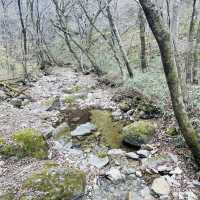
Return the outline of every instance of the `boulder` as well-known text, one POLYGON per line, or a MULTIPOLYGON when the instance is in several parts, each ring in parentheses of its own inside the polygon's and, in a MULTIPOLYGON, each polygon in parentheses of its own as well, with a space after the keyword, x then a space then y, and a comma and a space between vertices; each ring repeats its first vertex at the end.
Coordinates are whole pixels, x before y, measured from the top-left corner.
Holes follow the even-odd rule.
POLYGON ((123 134, 123 141, 124 143, 132 146, 136 148, 140 148, 142 146, 140 145, 147 144, 153 137, 155 132, 156 126, 153 122, 147 121, 137 121, 139 122, 135 122, 123 128, 122 132, 123 134))
MULTIPOLYGON (((28 178, 24 183, 24 189, 27 191, 35 191, 33 192, 37 195, 38 194, 42 195, 42 199, 49 199, 53 200, 62 199, 70 200, 71 199, 75 199, 84 193, 86 184, 86 177, 85 173, 79 170, 71 168, 67 168, 55 166, 51 166, 37 172, 28 178)), ((27 196, 27 193, 23 195, 27 196)))

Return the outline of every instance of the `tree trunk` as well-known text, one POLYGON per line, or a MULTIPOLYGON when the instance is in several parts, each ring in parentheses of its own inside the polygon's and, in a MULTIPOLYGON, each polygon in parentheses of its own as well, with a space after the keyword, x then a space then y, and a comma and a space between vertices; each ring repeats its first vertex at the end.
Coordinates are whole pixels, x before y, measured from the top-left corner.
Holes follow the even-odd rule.
POLYGON ((139 8, 139 13, 138 15, 140 27, 140 34, 141 50, 140 54, 141 66, 143 72, 145 72, 146 71, 148 66, 146 51, 146 45, 145 30, 145 20, 142 8, 139 8))
POLYGON ((192 72, 193 56, 194 51, 193 47, 194 49, 195 32, 195 28, 197 13, 196 7, 197 1, 195 0, 193 0, 193 7, 191 19, 190 23, 188 39, 188 43, 186 53, 186 59, 185 63, 186 73, 186 81, 187 83, 191 83, 192 81, 192 72))
POLYGON ((193 73, 193 84, 198 84, 199 82, 199 76, 200 60, 200 55, 199 57, 200 53, 200 20, 199 22, 198 29, 197 33, 196 42, 194 53, 194 58, 193 73))
POLYGON ((121 53, 122 57, 127 68, 128 73, 130 78, 134 77, 133 76, 133 73, 131 68, 130 66, 130 62, 129 62, 127 54, 123 46, 120 35, 119 34, 118 30, 115 24, 110 10, 110 6, 108 5, 106 9, 108 16, 107 15, 109 22, 112 32, 114 35, 119 46, 119 49, 121 53))
POLYGON ((23 40, 23 49, 24 53, 23 64, 24 74, 25 78, 28 78, 27 67, 27 33, 26 28, 24 22, 22 11, 21 6, 21 0, 18 0, 18 5, 20 20, 22 30, 23 40))
POLYGON ((174 0, 172 8, 172 14, 170 15, 170 13, 167 15, 172 16, 171 17, 170 29, 172 35, 174 48, 175 55, 175 59, 178 72, 179 80, 180 80, 181 88, 185 104, 186 103, 188 102, 188 98, 187 87, 185 79, 185 67, 181 61, 182 61, 182 59, 179 51, 177 46, 178 42, 178 32, 180 20, 180 16, 181 4, 181 0, 174 0))
POLYGON ((161 16, 155 5, 149 0, 139 0, 140 3, 145 13, 147 20, 152 31, 155 37, 159 47, 161 55, 164 70, 171 97, 174 112, 180 128, 183 135, 187 144, 190 148, 198 165, 200 165, 200 144, 199 139, 197 133, 192 126, 187 114, 184 103, 179 80, 178 75, 175 59, 173 47, 172 42, 169 31, 165 26, 161 18, 161 16))

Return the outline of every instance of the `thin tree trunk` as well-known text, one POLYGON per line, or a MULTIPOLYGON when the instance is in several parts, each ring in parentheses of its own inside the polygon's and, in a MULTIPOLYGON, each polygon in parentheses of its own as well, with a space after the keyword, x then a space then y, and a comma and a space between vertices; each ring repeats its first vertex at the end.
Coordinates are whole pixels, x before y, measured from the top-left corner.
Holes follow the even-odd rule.
POLYGON ((195 0, 193 0, 193 7, 191 19, 190 23, 188 39, 188 44, 186 52, 186 59, 185 63, 186 73, 186 81, 187 83, 191 83, 192 81, 192 70, 193 58, 194 48, 193 50, 194 46, 195 32, 195 28, 197 13, 196 7, 197 1, 195 0))
POLYGON ((146 51, 146 44, 145 31, 146 33, 145 28, 145 20, 142 8, 139 8, 139 13, 138 15, 140 27, 140 34, 141 50, 140 54, 141 66, 143 72, 145 72, 146 71, 148 66, 146 51))
POLYGON ((176 118, 178 122, 179 126, 187 144, 190 148, 193 154, 198 165, 200 165, 200 146, 199 139, 197 133, 194 129, 188 117, 183 100, 177 69, 175 59, 172 42, 169 31, 165 26, 161 18, 161 16, 155 5, 149 0, 139 0, 140 3, 145 13, 147 20, 152 31, 157 41, 161 54, 162 61, 165 74, 170 93, 174 112, 176 118))
POLYGON ((22 30, 23 40, 24 56, 23 60, 23 64, 24 74, 25 78, 28 78, 27 67, 27 33, 23 18, 23 16, 21 6, 21 0, 18 0, 18 5, 20 20, 22 30))
POLYGON ((134 77, 133 76, 133 73, 131 68, 130 66, 130 62, 129 62, 127 54, 123 46, 120 35, 117 28, 115 24, 110 10, 110 6, 108 5, 106 9, 108 15, 108 19, 110 24, 110 29, 111 27, 112 32, 114 35, 119 46, 119 49, 120 51, 125 64, 130 78, 134 77))
POLYGON ((198 84, 199 82, 199 76, 200 60, 200 55, 199 57, 200 53, 200 22, 199 20, 197 35, 196 39, 196 43, 194 53, 194 58, 193 73, 193 84, 198 84))

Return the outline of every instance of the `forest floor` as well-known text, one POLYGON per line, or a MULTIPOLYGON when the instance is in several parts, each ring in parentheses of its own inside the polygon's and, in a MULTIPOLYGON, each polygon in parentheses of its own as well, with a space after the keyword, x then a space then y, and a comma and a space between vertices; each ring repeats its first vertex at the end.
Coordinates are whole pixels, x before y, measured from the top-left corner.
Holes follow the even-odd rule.
POLYGON ((196 200, 200 199, 200 175, 184 142, 178 133, 174 134, 175 129, 169 129, 171 125, 175 124, 173 115, 170 109, 161 114, 155 110, 156 113, 145 113, 141 108, 138 113, 138 104, 133 107, 121 104, 124 100, 132 98, 139 99, 143 98, 139 92, 120 87, 110 87, 110 85, 102 85, 102 81, 94 74, 83 75, 67 68, 54 68, 50 75, 46 76, 42 76, 30 84, 23 94, 15 98, 6 98, 6 94, 2 90, 0 94, 1 98, 0 111, 0 135, 8 143, 12 140, 13 134, 17 131, 27 128, 33 128, 41 132, 44 136, 48 144, 48 159, 43 160, 29 157, 19 158, 15 156, 7 157, 4 156, 0 157, 0 199, 69 199, 64 197, 51 197, 43 198, 32 190, 25 191, 23 186, 25 181, 34 173, 42 170, 47 163, 51 161, 59 165, 59 167, 70 167, 79 169, 86 174, 86 186, 85 193, 73 197, 72 199, 97 200, 153 200, 155 199, 196 200), (143 145, 140 151, 135 150, 130 147, 120 145, 116 135, 117 131, 127 125, 140 120, 147 120, 156 123, 156 132, 149 144, 143 145), (79 126, 86 124, 91 128, 94 124, 97 130, 89 135, 74 137, 66 132, 64 135, 62 129, 69 128, 71 133, 79 126), (108 131, 109 136, 104 132, 108 131), (168 132, 173 132, 171 136, 168 132))

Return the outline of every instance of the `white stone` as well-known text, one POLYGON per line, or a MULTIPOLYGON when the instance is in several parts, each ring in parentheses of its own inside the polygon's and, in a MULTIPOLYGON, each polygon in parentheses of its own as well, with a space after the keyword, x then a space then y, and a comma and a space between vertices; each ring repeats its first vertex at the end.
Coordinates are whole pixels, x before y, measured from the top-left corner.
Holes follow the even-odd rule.
POLYGON ((108 151, 108 155, 112 156, 113 154, 113 156, 117 155, 121 156, 125 155, 126 152, 121 149, 112 149, 108 151))
POLYGON ((168 195, 170 192, 170 187, 168 183, 169 182, 167 182, 165 177, 161 177, 157 178, 153 181, 151 189, 157 194, 161 196, 162 195, 168 195))
POLYGON ((139 159, 139 155, 137 155, 137 154, 133 152, 128 152, 130 153, 126 153, 126 155, 129 159, 130 158, 134 160, 138 160, 139 159))
POLYGON ((142 172, 140 171, 136 171, 136 176, 140 178, 142 177, 142 172))

